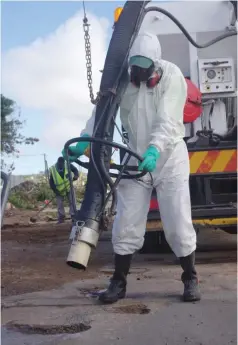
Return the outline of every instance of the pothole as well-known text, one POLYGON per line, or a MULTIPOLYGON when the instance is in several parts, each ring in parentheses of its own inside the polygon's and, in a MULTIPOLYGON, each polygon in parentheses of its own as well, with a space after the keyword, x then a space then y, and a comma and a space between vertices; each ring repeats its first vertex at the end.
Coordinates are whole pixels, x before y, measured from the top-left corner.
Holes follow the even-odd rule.
POLYGON ((88 324, 80 323, 68 325, 34 325, 20 324, 8 323, 6 326, 7 329, 17 331, 26 334, 36 334, 47 335, 64 334, 62 333, 73 334, 83 332, 88 330, 92 327, 88 324))
POLYGON ((131 305, 126 305, 112 308, 113 312, 113 313, 130 314, 149 314, 151 310, 145 305, 143 304, 135 304, 131 305))

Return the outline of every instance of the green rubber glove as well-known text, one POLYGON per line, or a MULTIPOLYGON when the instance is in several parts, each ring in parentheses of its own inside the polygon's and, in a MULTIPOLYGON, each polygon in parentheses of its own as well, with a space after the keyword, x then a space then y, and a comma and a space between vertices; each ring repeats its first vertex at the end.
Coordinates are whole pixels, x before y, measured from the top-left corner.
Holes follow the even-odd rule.
MULTIPOLYGON (((85 142, 87 141, 83 142, 79 142, 74 146, 70 146, 69 149, 69 159, 72 163, 73 162, 78 158, 83 155, 85 151, 89 145, 89 142, 85 142)), ((62 152, 62 156, 66 159, 65 151, 63 148, 62 152)), ((89 137, 89 135, 87 134, 83 134, 82 137, 89 137)))
MULTIPOLYGON (((69 150, 69 160, 70 162, 74 162, 78 157, 78 156, 72 154, 72 147, 70 147, 69 150)), ((61 153, 62 153, 63 158, 66 160, 66 156, 64 148, 61 153)))
POLYGON ((153 146, 150 146, 143 155, 144 160, 140 163, 138 168, 140 172, 141 171, 153 172, 155 170, 157 161, 159 159, 160 155, 159 151, 153 146))

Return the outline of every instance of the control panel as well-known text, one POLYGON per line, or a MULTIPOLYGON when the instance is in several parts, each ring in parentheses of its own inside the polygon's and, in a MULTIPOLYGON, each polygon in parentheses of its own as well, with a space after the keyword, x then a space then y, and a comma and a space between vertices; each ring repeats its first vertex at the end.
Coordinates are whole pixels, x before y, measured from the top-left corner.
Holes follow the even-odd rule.
POLYGON ((235 82, 234 63, 232 58, 214 58, 212 59, 199 59, 198 62, 199 84, 200 89, 201 93, 206 94, 210 93, 231 92, 235 92, 235 82))

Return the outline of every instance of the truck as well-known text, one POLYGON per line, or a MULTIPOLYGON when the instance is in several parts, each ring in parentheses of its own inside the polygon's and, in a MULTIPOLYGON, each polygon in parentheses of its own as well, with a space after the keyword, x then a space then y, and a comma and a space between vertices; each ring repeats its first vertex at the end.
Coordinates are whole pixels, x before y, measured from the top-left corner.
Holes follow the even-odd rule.
MULTIPOLYGON (((190 187, 193 223, 197 232, 202 228, 218 228, 230 233, 237 233, 237 78, 237 36, 229 37, 206 48, 200 49, 191 44, 177 26, 166 16, 161 13, 152 11, 147 13, 141 26, 141 31, 146 30, 156 34, 161 44, 162 58, 175 64, 180 68, 186 79, 191 80, 193 84, 197 86, 201 93, 202 112, 200 116, 192 118, 185 123, 186 134, 184 139, 187 145, 190 161, 190 187)), ((152 1, 146 7, 156 6, 164 9, 172 14, 187 30, 194 41, 200 43, 209 41, 227 31, 232 30, 237 30, 237 1, 205 1, 201 2, 195 1, 162 1, 158 2, 152 1)), ((148 216, 144 245, 140 252, 150 252, 167 251, 169 247, 164 236, 155 189, 152 194, 148 216)), ((117 17, 121 13, 120 9, 116 9, 115 13, 117 17)), ((127 139, 127 133, 122 129, 123 136, 127 139)), ((124 159, 122 153, 120 160, 124 159)))
MULTIPOLYGON (((118 130, 121 135, 125 146, 113 141, 115 127, 118 129, 116 118, 122 95, 129 82, 127 58, 135 38, 140 31, 148 31, 158 37, 162 48, 162 59, 172 62, 180 68, 188 86, 187 100, 184 109, 184 122, 186 133, 183 139, 186 143, 190 160, 190 181, 192 216, 195 229, 208 226, 217 227, 229 232, 235 232, 237 223, 236 185, 237 181, 237 68, 237 1, 214 1, 210 2, 182 1, 157 2, 153 1, 127 1, 123 7, 115 10, 114 29, 103 68, 100 89, 95 99, 93 95, 92 88, 91 50, 88 30, 89 26, 86 16, 83 20, 84 23, 88 86, 92 103, 97 105, 95 109, 95 122, 92 136, 73 138, 66 142, 64 147, 68 169, 70 169, 69 155, 74 155, 69 145, 80 142, 90 142, 90 160, 87 164, 75 158, 75 162, 88 170, 88 177, 83 201, 79 211, 75 202, 73 204, 74 211, 71 248, 67 260, 67 264, 78 269, 86 269, 91 251, 96 248, 101 233, 105 228, 106 206, 112 196, 112 202, 108 216, 115 216, 117 198, 116 187, 122 178, 131 179, 141 179, 147 172, 138 172, 138 165, 132 166, 127 164, 133 156, 138 162, 144 159, 131 149, 128 135, 124 129, 118 130), (120 165, 111 163, 112 148, 120 149, 120 165), (118 170, 118 174, 109 171, 118 170), (107 186, 111 192, 107 194, 107 186)), ((145 234, 145 241, 141 252, 160 250, 166 245, 161 222, 159 199, 156 203, 155 192, 152 193, 145 234)), ((72 177, 70 177, 71 193, 73 189, 72 177)))

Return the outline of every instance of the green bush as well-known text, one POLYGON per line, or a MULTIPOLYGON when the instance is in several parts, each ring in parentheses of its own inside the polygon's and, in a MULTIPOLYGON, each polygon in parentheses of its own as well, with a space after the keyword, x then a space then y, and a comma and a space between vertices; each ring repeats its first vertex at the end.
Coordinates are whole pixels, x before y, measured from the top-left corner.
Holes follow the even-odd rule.
POLYGON ((50 188, 47 182, 43 181, 41 181, 38 185, 35 192, 35 197, 34 197, 36 201, 40 201, 42 202, 46 200, 50 200, 54 197, 54 193, 53 192, 50 188))
MULTIPOLYGON (((21 184, 17 186, 12 189, 9 196, 9 200, 15 207, 23 209, 33 209, 46 200, 50 200, 53 198, 51 205, 56 207, 56 201, 54 197, 55 195, 51 189, 48 182, 44 176, 35 183, 32 183, 30 187, 26 184, 21 184)), ((75 195, 77 204, 81 203, 84 195, 85 190, 85 186, 81 186, 79 182, 78 184, 74 184, 75 191, 75 195)), ((65 197, 65 206, 67 206, 69 201, 65 197)))
POLYGON ((30 201, 24 193, 18 192, 12 192, 14 193, 10 193, 9 198, 9 202, 13 204, 16 208, 27 209, 34 209, 35 205, 31 203, 33 202, 31 201, 30 201))

